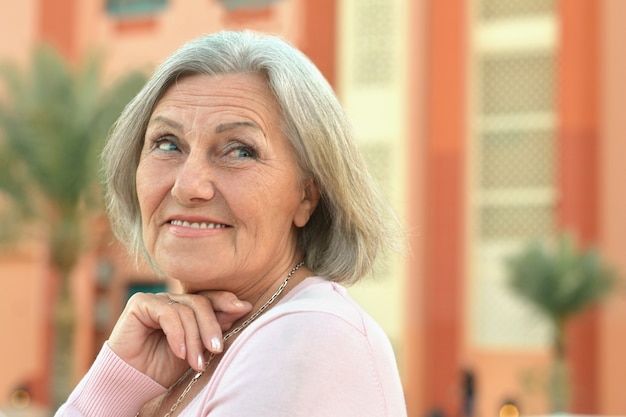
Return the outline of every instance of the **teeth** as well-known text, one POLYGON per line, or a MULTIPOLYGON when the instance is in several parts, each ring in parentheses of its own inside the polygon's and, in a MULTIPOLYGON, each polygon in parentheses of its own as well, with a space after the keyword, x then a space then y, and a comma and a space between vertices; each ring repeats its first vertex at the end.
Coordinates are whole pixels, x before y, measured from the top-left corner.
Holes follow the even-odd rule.
POLYGON ((173 225, 192 228, 197 229, 213 229, 224 228, 227 226, 223 224, 210 223, 202 222, 191 222, 179 220, 172 220, 170 223, 173 225))

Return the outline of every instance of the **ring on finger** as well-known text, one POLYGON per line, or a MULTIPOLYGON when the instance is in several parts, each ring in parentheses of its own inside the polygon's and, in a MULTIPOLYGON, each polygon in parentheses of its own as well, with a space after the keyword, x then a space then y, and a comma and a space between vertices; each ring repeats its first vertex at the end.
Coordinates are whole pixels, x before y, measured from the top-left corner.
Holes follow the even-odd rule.
POLYGON ((175 304, 173 303, 178 303, 178 302, 170 298, 169 297, 167 304, 170 305, 175 304))

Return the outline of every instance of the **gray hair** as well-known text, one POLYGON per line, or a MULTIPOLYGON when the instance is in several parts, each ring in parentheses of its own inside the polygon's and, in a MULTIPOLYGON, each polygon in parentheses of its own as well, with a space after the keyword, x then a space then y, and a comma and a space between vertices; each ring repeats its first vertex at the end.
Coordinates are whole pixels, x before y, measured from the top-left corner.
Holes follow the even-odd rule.
POLYGON ((294 148, 302 174, 315 180, 321 192, 320 202, 306 226, 299 231, 298 245, 305 255, 305 263, 312 271, 331 280, 347 284, 353 283, 369 273, 378 254, 385 249, 399 249, 402 244, 402 229, 393 211, 384 200, 375 182, 369 174, 356 142, 352 128, 332 89, 319 71, 305 55, 278 37, 247 32, 221 32, 201 37, 184 45, 162 63, 135 98, 128 104, 114 126, 102 156, 107 190, 107 206, 113 230, 117 237, 137 257, 141 254, 157 270, 143 243, 141 217, 135 185, 135 176, 149 119, 157 102, 177 78, 189 74, 212 75, 253 72, 263 74, 282 111, 284 131, 294 148))

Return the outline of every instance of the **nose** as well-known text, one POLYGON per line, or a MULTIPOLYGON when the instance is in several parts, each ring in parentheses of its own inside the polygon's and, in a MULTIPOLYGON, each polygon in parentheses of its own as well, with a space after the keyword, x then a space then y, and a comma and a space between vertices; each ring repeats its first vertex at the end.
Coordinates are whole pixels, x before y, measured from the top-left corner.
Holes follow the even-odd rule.
POLYGON ((215 195, 214 173, 207 158, 203 156, 190 154, 183 164, 179 166, 175 181, 171 191, 172 196, 185 205, 199 204, 212 199, 215 195))

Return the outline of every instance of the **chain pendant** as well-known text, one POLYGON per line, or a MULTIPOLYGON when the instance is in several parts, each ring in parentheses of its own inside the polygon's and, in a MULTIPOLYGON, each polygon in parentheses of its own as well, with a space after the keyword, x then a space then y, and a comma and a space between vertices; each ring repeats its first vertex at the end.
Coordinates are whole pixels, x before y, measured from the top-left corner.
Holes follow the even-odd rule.
MULTIPOLYGON (((178 398, 176 402, 172 406, 168 412, 163 417, 171 417, 172 414, 178 407, 182 402, 185 397, 195 384, 198 380, 204 373, 204 371, 198 371, 190 381, 185 389, 178 398)), ((205 365, 205 369, 206 369, 215 355, 212 353, 209 358, 205 365)))
MULTIPOLYGON (((233 336, 237 334, 246 327, 267 309, 282 292, 292 276, 298 269, 304 265, 304 261, 301 261, 292 269, 277 290, 263 306, 247 319, 239 326, 235 328, 223 336, 223 342, 225 342, 233 336)), ((185 397, 204 373, 204 371, 197 371, 193 377, 167 413, 163 417, 171 417, 180 404, 182 403, 185 397)), ((217 354, 211 353, 208 359, 205 363, 204 369, 208 369, 208 367, 217 354)))

